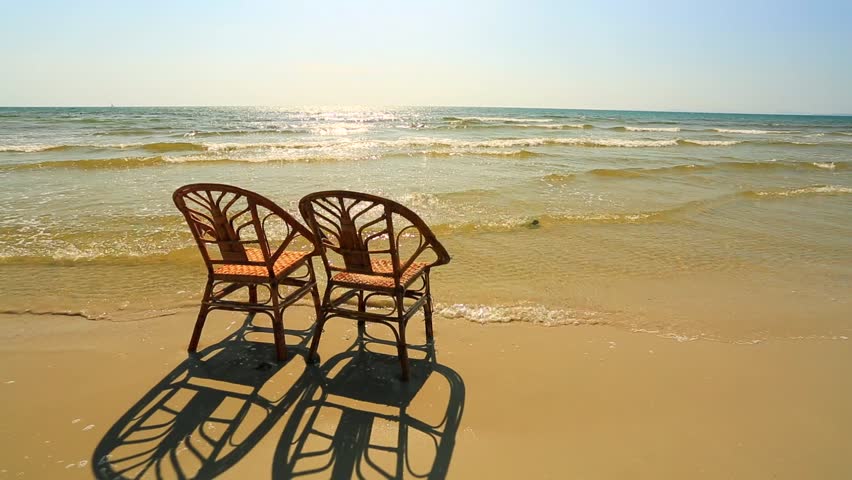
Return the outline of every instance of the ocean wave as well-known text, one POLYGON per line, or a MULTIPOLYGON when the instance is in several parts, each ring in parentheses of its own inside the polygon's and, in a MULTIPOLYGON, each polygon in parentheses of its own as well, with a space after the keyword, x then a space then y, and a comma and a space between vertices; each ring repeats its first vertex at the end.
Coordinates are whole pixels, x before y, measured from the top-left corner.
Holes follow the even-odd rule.
POLYGON ((612 127, 611 130, 619 131, 638 132, 667 132, 674 133, 682 131, 679 127, 646 127, 624 126, 620 126, 616 127, 612 127))
POLYGON ((452 304, 448 305, 440 304, 436 305, 435 314, 448 318, 458 318, 481 324, 521 322, 544 326, 589 325, 606 324, 605 320, 599 312, 569 309, 550 309, 544 306, 525 303, 510 305, 452 304))
POLYGON ((841 195, 852 194, 852 188, 836 185, 813 185, 811 186, 762 191, 748 191, 741 193, 746 196, 760 198, 762 197, 775 198, 820 195, 841 195))
POLYGON ((168 142, 109 144, 43 145, 0 145, 0 152, 15 152, 24 153, 80 150, 86 152, 101 152, 139 150, 155 153, 210 152, 217 153, 253 150, 259 152, 294 150, 325 150, 330 154, 346 156, 360 152, 365 154, 382 155, 389 149, 402 149, 419 148, 428 150, 439 149, 481 149, 546 147, 550 146, 598 148, 637 148, 690 147, 726 147, 748 143, 790 146, 803 148, 829 145, 852 146, 852 143, 840 142, 806 142, 783 140, 712 140, 683 138, 665 139, 641 139, 602 137, 549 136, 502 138, 486 140, 469 140, 433 137, 414 137, 389 140, 354 138, 343 136, 335 136, 326 140, 297 140, 273 142, 168 142))
POLYGON ((789 134, 800 133, 796 130, 770 130, 748 129, 735 129, 715 128, 711 130, 719 133, 738 134, 749 134, 753 135, 764 134, 789 134))
MULTIPOLYGON (((11 171, 49 169, 81 169, 85 170, 154 167, 173 164, 276 163, 315 163, 369 160, 383 158, 406 157, 448 158, 459 157, 486 157, 522 159, 551 156, 545 151, 530 150, 526 148, 554 145, 593 147, 649 148, 691 144, 689 140, 634 141, 599 139, 532 139, 491 140, 476 142, 443 141, 432 139, 377 142, 358 144, 358 148, 351 148, 347 145, 299 144, 282 147, 265 144, 223 144, 211 145, 209 150, 190 149, 183 151, 178 147, 152 147, 170 154, 119 157, 58 160, 0 165, 0 171, 11 171), (198 152, 194 155, 180 154, 186 152, 198 152)), ((787 170, 846 171, 852 169, 852 162, 837 161, 815 162, 773 162, 724 162, 702 165, 678 165, 670 167, 610 169, 605 168, 590 170, 587 174, 603 177, 638 177, 651 174, 692 173, 708 170, 787 170)), ((545 181, 551 183, 563 183, 555 177, 546 177, 545 181)))
POLYGON ((645 139, 602 138, 584 137, 534 137, 530 138, 512 138, 475 141, 463 141, 459 140, 426 138, 416 139, 404 139, 392 141, 379 142, 380 145, 391 146, 424 146, 474 148, 502 148, 548 146, 608 147, 619 148, 652 148, 680 146, 728 146, 742 143, 738 141, 708 141, 685 139, 665 139, 659 140, 645 139))
POLYGON ((48 161, 7 165, 0 165, 0 171, 21 171, 47 169, 68 169, 91 170, 126 169, 165 166, 178 164, 219 165, 231 163, 277 164, 286 163, 321 163, 371 159, 376 158, 407 156, 438 158, 445 158, 471 156, 506 158, 532 158, 546 155, 526 150, 502 150, 468 149, 466 150, 432 150, 398 153, 389 152, 381 155, 344 156, 318 152, 314 154, 301 151, 282 151, 255 157, 250 155, 242 158, 237 158, 227 155, 204 154, 196 155, 122 157, 98 159, 81 159, 48 161))
POLYGON ((160 130, 165 130, 162 128, 129 128, 125 129, 116 129, 108 130, 97 132, 92 135, 97 136, 121 136, 144 135, 154 135, 160 133, 159 129, 160 130))
POLYGON ((801 171, 826 170, 846 170, 852 168, 852 162, 844 162, 840 161, 824 163, 818 162, 795 162, 773 161, 766 161, 764 162, 721 162, 713 166, 716 168, 735 170, 797 170, 801 171))
POLYGON ((75 169, 88 170, 107 169, 138 168, 149 167, 161 165, 168 163, 162 156, 153 156, 151 157, 130 157, 99 159, 89 159, 46 161, 42 162, 23 164, 8 165, 0 167, 0 171, 5 170, 27 170, 50 169, 75 169))
POLYGON ((542 180, 550 184, 556 185, 561 184, 568 183, 576 179, 576 174, 566 174, 552 173, 542 177, 542 180))
POLYGON ((444 121, 453 122, 485 123, 488 122, 513 123, 524 123, 528 122, 535 123, 545 123, 553 121, 548 118, 528 118, 506 117, 464 117, 448 116, 443 118, 444 121))
POLYGON ((362 156, 352 155, 342 155, 326 154, 322 152, 310 153, 305 153, 298 151, 286 151, 272 152, 257 156, 251 155, 237 157, 228 155, 224 156, 204 154, 198 155, 164 156, 164 162, 168 164, 192 164, 205 165, 234 163, 267 164, 310 163, 328 163, 357 160, 363 160, 379 157, 367 155, 362 156))
POLYGON ((105 320, 109 319, 109 315, 105 313, 100 313, 96 314, 85 310, 41 310, 27 308, 23 309, 14 309, 0 310, 0 314, 9 315, 25 315, 48 316, 71 317, 75 317, 91 321, 105 320))
POLYGON ((450 130, 461 129, 529 129, 564 130, 593 129, 595 125, 580 123, 567 123, 559 124, 537 123, 519 123, 515 122, 509 123, 486 123, 478 122, 453 122, 448 125, 425 126, 420 128, 452 129, 450 130))
POLYGON ((629 169, 593 169, 586 172, 587 174, 596 176, 605 177, 632 178, 636 178, 641 177, 647 173, 651 173, 652 169, 647 169, 631 168, 629 169))
POLYGON ((556 137, 552 138, 546 137, 541 138, 515 139, 506 139, 490 140, 478 142, 472 142, 468 144, 469 146, 480 147, 495 147, 499 148, 514 147, 528 147, 553 145, 568 146, 593 147, 639 148, 667 147, 679 145, 677 140, 639 140, 607 138, 584 138, 572 137, 562 138, 556 137))
POLYGON ((274 135, 282 135, 309 133, 309 130, 304 128, 289 128, 250 129, 236 130, 221 130, 199 131, 192 131, 179 134, 174 135, 186 138, 198 137, 200 138, 224 136, 274 135))
POLYGON ((556 124, 552 125, 548 124, 546 125, 524 125, 524 127, 537 128, 554 129, 558 130, 579 129, 591 129, 595 127, 590 124, 556 124))
POLYGON ((439 224, 432 226, 432 230, 437 233, 452 234, 487 233, 496 233, 509 232, 547 228, 557 225, 591 225, 614 224, 640 224, 665 220, 670 215, 684 208, 679 207, 674 209, 655 211, 628 213, 611 213, 607 212, 579 214, 544 214, 537 216, 530 216, 489 221, 479 221, 439 224))
POLYGON ((75 147, 67 145, 0 145, 0 152, 17 153, 33 153, 40 152, 63 151, 75 147))
POLYGON ((440 150, 425 150, 405 153, 406 156, 421 156, 435 158, 440 158, 466 156, 506 157, 523 158, 528 158, 546 156, 545 154, 522 149, 510 150, 491 150, 483 148, 472 148, 468 149, 440 150))
POLYGON ((205 146, 200 144, 187 142, 156 142, 154 143, 101 144, 76 144, 54 145, 0 145, 0 152, 36 153, 41 152, 59 152, 77 150, 115 150, 140 149, 158 153, 178 151, 201 151, 205 149, 205 146))
POLYGON ((837 164, 834 162, 813 162, 812 165, 818 168, 829 170, 834 170, 837 168, 837 164))
POLYGON ((310 130, 310 133, 317 135, 324 136, 343 136, 352 134, 365 133, 370 130, 366 128, 348 128, 338 127, 336 128, 315 128, 310 130))
POLYGON ((852 168, 852 162, 832 162, 828 163, 812 162, 784 162, 775 161, 771 162, 722 162, 711 164, 684 164, 664 167, 650 168, 620 168, 608 169, 604 168, 589 170, 586 174, 602 177, 637 178, 649 175, 692 174, 699 172, 718 171, 773 171, 780 170, 797 171, 832 170, 846 170, 852 168))
POLYGON ((682 144, 687 145, 689 144, 701 146, 730 146, 739 144, 744 142, 733 140, 709 140, 687 139, 678 140, 682 144))
POLYGON ((189 142, 158 142, 154 143, 148 143, 139 145, 140 148, 147 151, 162 153, 169 152, 192 151, 201 151, 205 150, 205 146, 189 142))

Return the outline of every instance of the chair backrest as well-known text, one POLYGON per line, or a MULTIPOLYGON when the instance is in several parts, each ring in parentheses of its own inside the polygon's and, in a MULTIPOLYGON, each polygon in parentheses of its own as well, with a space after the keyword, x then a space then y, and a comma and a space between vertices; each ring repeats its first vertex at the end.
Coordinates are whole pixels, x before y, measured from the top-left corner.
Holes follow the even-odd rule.
POLYGON ((429 250, 435 255, 431 266, 448 263, 451 258, 422 219, 410 209, 389 199, 363 193, 336 190, 312 193, 302 198, 299 207, 303 217, 312 231, 328 275, 336 271, 394 277, 398 286, 402 273, 423 253, 429 250), (391 261, 392 271, 374 269, 374 260, 391 261))
POLYGON ((218 264, 230 264, 266 266, 271 277, 274 263, 282 252, 298 238, 303 236, 309 243, 314 243, 310 231, 292 216, 270 200, 256 193, 233 186, 221 184, 191 184, 178 188, 173 195, 174 203, 184 216, 210 272, 218 264), (262 251, 261 260, 250 260, 246 250, 248 246, 262 251))

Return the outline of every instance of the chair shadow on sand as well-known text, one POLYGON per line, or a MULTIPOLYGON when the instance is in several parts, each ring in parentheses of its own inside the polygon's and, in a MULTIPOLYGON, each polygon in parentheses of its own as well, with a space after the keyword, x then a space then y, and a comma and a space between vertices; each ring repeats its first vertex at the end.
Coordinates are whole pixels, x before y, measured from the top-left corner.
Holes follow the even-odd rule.
POLYGON ((306 355, 305 343, 310 339, 310 330, 286 330, 286 335, 300 337, 300 343, 289 348, 290 358, 287 362, 273 362, 276 347, 271 343, 250 341, 247 337, 249 333, 272 331, 252 324, 254 315, 249 314, 240 328, 220 342, 191 355, 149 391, 111 427, 96 447, 92 460, 95 477, 100 479, 147 478, 212 478, 234 465, 264 436, 299 397, 304 388, 301 362, 294 362, 296 355, 306 355))
POLYGON ((288 343, 289 361, 274 363, 274 344, 248 340, 247 333, 270 330, 252 325, 253 315, 248 315, 241 328, 220 342, 191 355, 150 390, 109 429, 94 450, 91 466, 97 479, 213 479, 240 461, 289 412, 272 464, 272 478, 292 478, 310 474, 323 478, 399 478, 408 477, 445 478, 464 406, 464 384, 460 376, 447 367, 437 363, 432 345, 408 347, 426 354, 423 359, 411 359, 411 379, 400 383, 397 357, 373 351, 391 343, 363 334, 346 350, 320 365, 294 361, 296 356, 306 356, 312 330, 285 330, 289 340, 298 336, 299 344, 288 343), (432 390, 427 401, 418 393, 426 387, 432 390), (422 413, 419 420, 411 412, 422 413))
POLYGON ((273 464, 273 479, 287 479, 310 475, 319 478, 345 479, 354 478, 419 478, 440 479, 446 477, 465 400, 465 388, 461 377, 451 369, 437 363, 433 344, 408 347, 426 354, 424 359, 410 359, 410 380, 400 383, 398 359, 395 352, 396 343, 362 334, 348 350, 332 357, 320 366, 310 365, 307 370, 307 388, 290 416, 279 443, 273 464), (387 347, 391 355, 373 351, 376 347, 387 347))

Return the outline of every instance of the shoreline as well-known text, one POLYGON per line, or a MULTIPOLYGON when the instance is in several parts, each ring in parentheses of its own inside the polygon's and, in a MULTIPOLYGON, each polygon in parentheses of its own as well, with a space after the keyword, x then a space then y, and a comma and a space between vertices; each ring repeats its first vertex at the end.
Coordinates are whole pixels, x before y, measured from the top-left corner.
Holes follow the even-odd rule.
MULTIPOLYGON (((775 340, 747 346, 715 342, 679 342, 598 325, 593 328, 543 328, 524 324, 479 325, 462 319, 435 318, 437 364, 457 374, 464 387, 463 410, 449 451, 448 478, 490 477, 679 478, 846 478, 852 471, 852 463, 843 453, 852 439, 852 380, 841 374, 852 357, 852 346, 845 342, 814 340, 808 342, 775 340)), ((173 315, 139 322, 96 322, 46 316, 4 314, 0 358, 6 410, 22 414, 4 416, 1 429, 12 441, 0 455, 0 476, 92 478, 93 453, 110 428, 151 390, 188 361, 185 349, 195 312, 189 308, 173 315)), ((264 477, 281 471, 284 431, 300 402, 281 407, 274 424, 233 463, 222 471, 221 478, 264 477)), ((414 396, 409 413, 440 421, 447 386, 430 378, 414 396)), ((330 320, 319 351, 324 363, 344 351, 355 336, 355 322, 330 320)), ((274 385, 284 399, 307 368, 296 346, 294 355, 267 386, 274 385)), ((202 349, 234 331, 242 317, 236 313, 213 314, 202 336, 202 349)), ((412 438, 406 453, 415 465, 429 465, 435 450, 412 438)), ((304 329, 312 323, 308 308, 289 309, 284 324, 289 329, 304 329)), ((393 363, 372 362, 366 377, 392 386, 393 363)), ((372 438, 384 441, 395 439, 393 422, 379 430, 374 426, 372 438)), ((409 327, 412 344, 422 343, 421 321, 416 316, 409 327)), ((340 431, 342 423, 329 417, 319 426, 340 431)), ((385 334, 379 326, 370 326, 369 333, 385 334)), ((364 402, 350 400, 349 405, 363 408, 364 402)), ((288 347, 302 339, 288 336, 288 347)), ((233 365, 227 372, 249 372, 233 365)))

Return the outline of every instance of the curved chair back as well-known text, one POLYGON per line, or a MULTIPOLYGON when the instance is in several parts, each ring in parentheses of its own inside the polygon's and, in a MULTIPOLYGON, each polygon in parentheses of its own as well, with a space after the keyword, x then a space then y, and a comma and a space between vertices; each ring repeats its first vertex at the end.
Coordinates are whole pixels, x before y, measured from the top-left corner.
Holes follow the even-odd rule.
POLYGON ((273 265, 280 255, 299 235, 313 243, 313 236, 302 224, 272 201, 256 193, 230 185, 198 183, 181 187, 173 193, 174 204, 183 213, 210 273, 216 265, 225 264, 255 266, 266 266, 273 277, 273 265), (249 245, 261 251, 260 259, 253 255, 251 260, 245 251, 249 245), (271 235, 277 240, 270 243, 271 235))
POLYGON ((393 277, 398 285, 401 276, 417 257, 431 249, 435 258, 429 267, 448 263, 450 258, 446 250, 421 218, 405 206, 388 199, 363 193, 336 190, 312 193, 302 198, 299 207, 303 217, 314 234, 316 244, 328 274, 343 271, 351 273, 393 277), (375 260, 390 260, 391 270, 375 268, 375 260))

